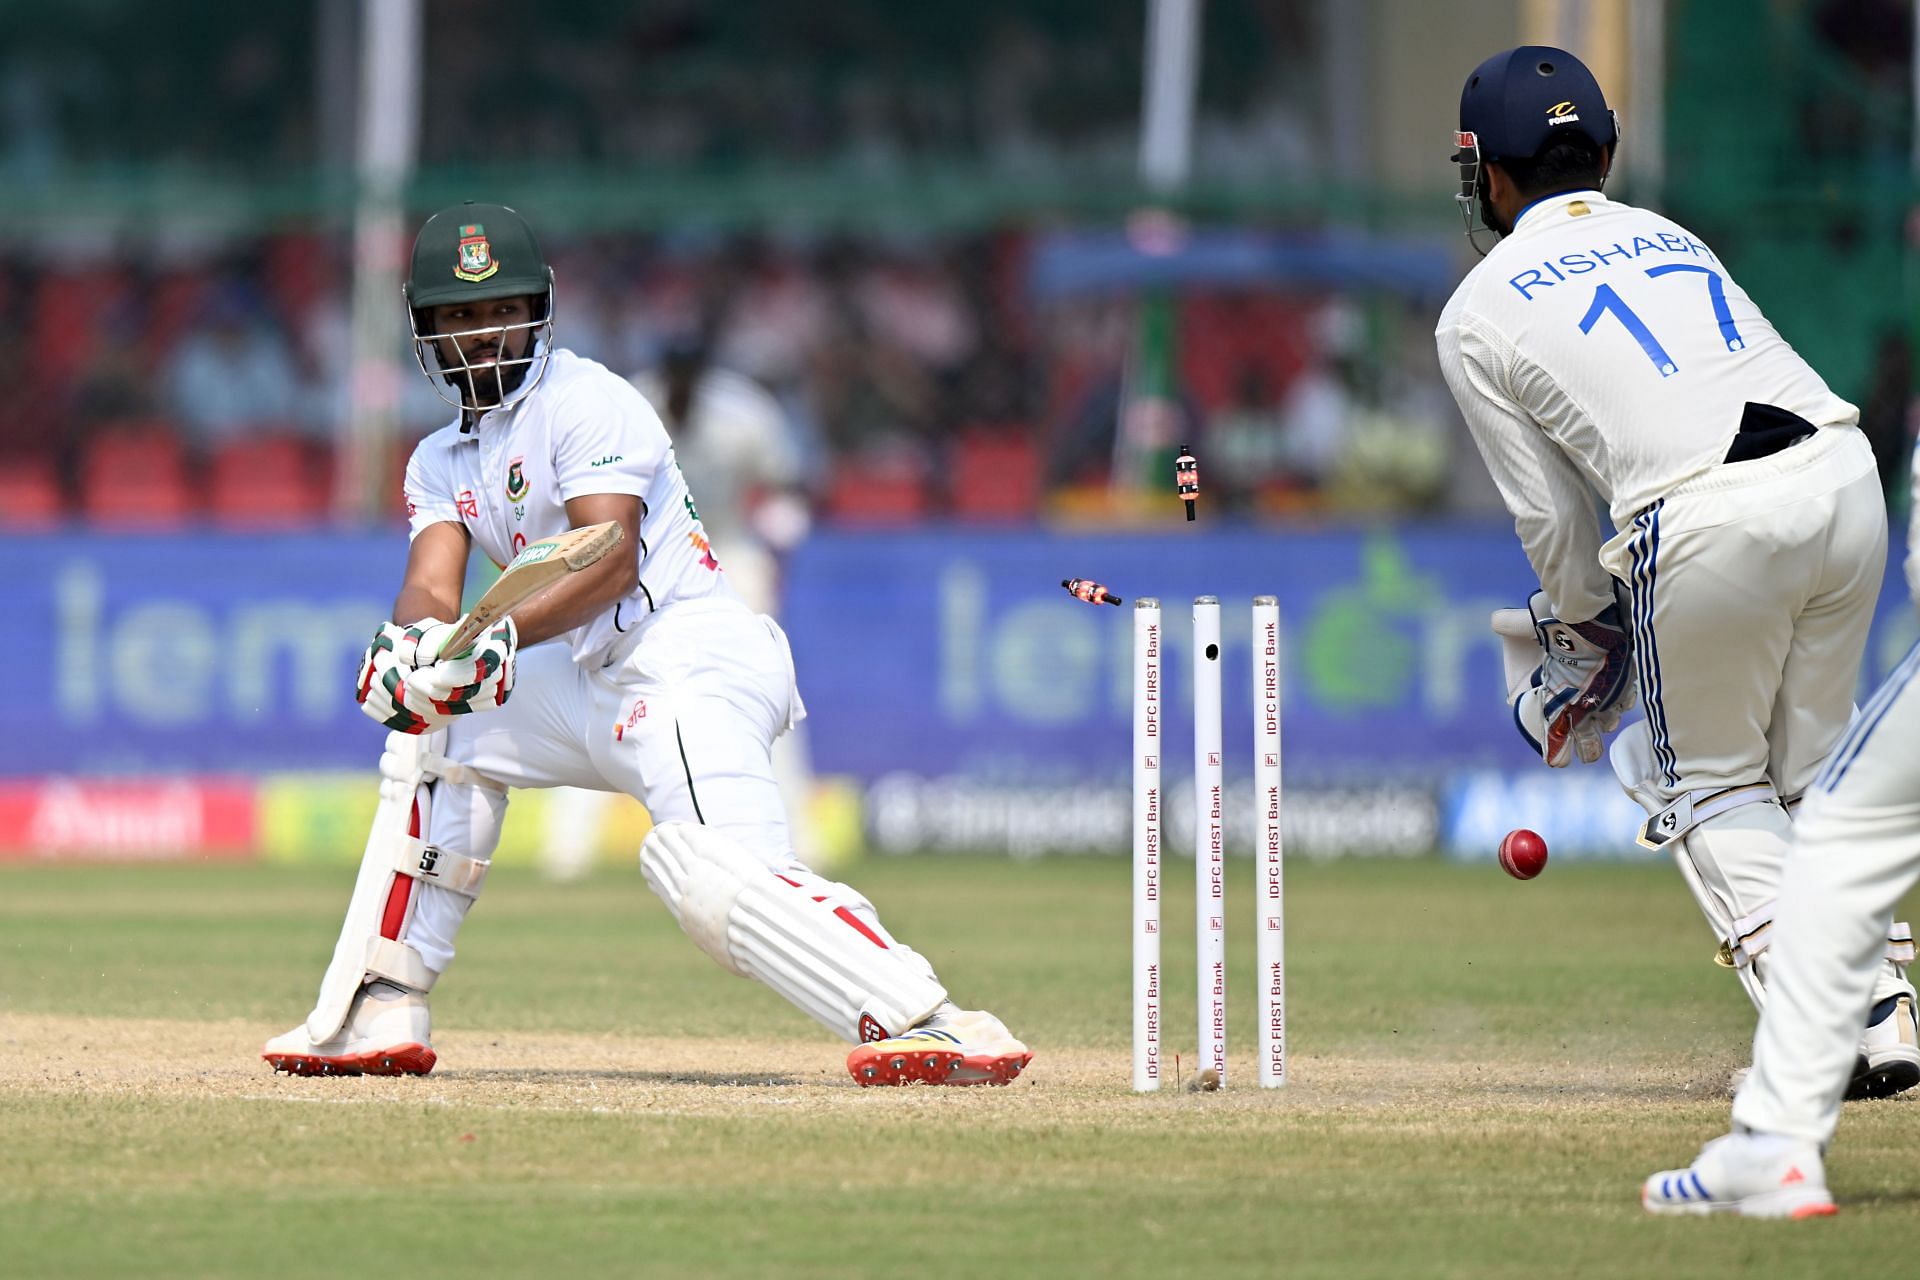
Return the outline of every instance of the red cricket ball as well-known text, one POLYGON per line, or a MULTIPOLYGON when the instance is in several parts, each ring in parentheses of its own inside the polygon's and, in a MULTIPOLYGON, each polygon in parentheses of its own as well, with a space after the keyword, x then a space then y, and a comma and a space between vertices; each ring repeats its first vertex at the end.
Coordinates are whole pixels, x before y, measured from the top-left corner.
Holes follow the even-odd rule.
POLYGON ((1516 879, 1529 880, 1536 877, 1544 870, 1548 856, 1547 844, 1542 837, 1530 829, 1520 828, 1509 832, 1499 845, 1498 858, 1503 869, 1516 879))

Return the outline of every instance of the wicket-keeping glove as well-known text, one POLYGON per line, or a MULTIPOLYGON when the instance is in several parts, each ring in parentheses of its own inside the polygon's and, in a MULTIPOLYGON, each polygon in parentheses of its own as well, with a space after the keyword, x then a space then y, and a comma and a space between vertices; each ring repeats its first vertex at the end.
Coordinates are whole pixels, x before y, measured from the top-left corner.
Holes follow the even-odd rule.
POLYGON ((1634 706, 1636 698, 1631 639, 1617 602, 1586 623, 1569 624, 1552 617, 1546 593, 1537 590, 1528 602, 1536 637, 1544 656, 1528 684, 1513 696, 1514 720, 1522 735, 1550 767, 1565 767, 1576 756, 1584 763, 1595 763, 1604 753, 1603 735, 1617 729, 1622 714, 1634 706))

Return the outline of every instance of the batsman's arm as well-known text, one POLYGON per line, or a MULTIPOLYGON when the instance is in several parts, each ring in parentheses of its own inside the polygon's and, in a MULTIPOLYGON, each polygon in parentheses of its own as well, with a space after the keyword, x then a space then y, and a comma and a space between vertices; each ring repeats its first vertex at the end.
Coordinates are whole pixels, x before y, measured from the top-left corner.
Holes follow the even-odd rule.
POLYGON ((614 493, 585 494, 568 500, 565 504, 571 526, 576 528, 616 519, 623 525, 624 542, 590 567, 567 576, 563 581, 512 611, 521 647, 536 644, 563 634, 587 622, 633 592, 639 581, 639 566, 643 545, 639 537, 644 505, 638 496, 614 493))
POLYGON ((423 528, 412 539, 402 584, 394 606, 393 621, 405 625, 428 617, 448 622, 459 617, 464 579, 469 552, 470 536, 464 525, 440 520, 423 528))

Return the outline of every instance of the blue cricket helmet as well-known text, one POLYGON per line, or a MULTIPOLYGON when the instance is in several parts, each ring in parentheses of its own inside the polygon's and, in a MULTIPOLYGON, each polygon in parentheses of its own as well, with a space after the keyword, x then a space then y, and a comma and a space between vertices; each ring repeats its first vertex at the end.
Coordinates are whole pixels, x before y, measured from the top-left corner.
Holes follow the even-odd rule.
POLYGON ((1482 62, 1468 77, 1462 91, 1454 159, 1460 168, 1461 189, 1458 196, 1471 240, 1477 228, 1474 221, 1483 163, 1531 159, 1544 151, 1558 134, 1572 132, 1585 136, 1604 149, 1618 144, 1618 121, 1590 70, 1573 54, 1550 46, 1526 45, 1498 53, 1482 62))

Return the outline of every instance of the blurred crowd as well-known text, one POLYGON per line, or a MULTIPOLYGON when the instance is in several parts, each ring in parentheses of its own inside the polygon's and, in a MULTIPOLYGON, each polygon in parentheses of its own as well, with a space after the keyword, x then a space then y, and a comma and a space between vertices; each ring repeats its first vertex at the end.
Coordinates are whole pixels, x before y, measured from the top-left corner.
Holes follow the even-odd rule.
MULTIPOLYGON (((955 238, 784 243, 751 236, 676 240, 637 236, 554 239, 548 249, 557 271, 556 341, 629 377, 657 367, 666 351, 696 349, 707 364, 750 377, 777 396, 806 492, 833 518, 907 519, 925 516, 1028 517, 1046 510, 1123 516, 1112 495, 1159 486, 1171 435, 1140 452, 1130 419, 1143 405, 1140 296, 1131 290, 1039 304, 1026 277, 1031 235, 1012 231, 955 238)), ((161 483, 153 435, 177 440, 184 500, 159 503, 157 517, 206 509, 223 458, 239 471, 266 466, 259 446, 272 441, 310 493, 267 504, 272 514, 318 516, 328 504, 327 461, 349 402, 347 253, 339 238, 288 232, 204 258, 170 260, 126 250, 98 262, 0 261, 0 322, 17 338, 0 349, 0 374, 18 393, 0 434, 22 477, 48 476, 55 508, 105 516, 125 501, 128 437, 142 440, 141 465, 161 483)), ((1456 505, 1454 418, 1431 357, 1431 313, 1408 303, 1334 296, 1206 289, 1174 296, 1175 373, 1166 397, 1172 431, 1207 460, 1210 495, 1225 508, 1257 514, 1335 509, 1436 510, 1456 505)), ((407 354, 402 447, 445 420, 445 411, 407 354)))
MULTIPOLYGON (((1135 159, 1144 22, 1138 6, 1083 0, 980 0, 960 8, 849 0, 811 9, 776 0, 572 0, 564 6, 483 6, 472 0, 422 0, 422 160, 427 167, 643 167, 649 172, 827 169, 846 176, 933 165, 1055 179, 1070 168, 1131 174, 1135 159)), ((350 161, 361 4, 315 0, 246 7, 209 0, 176 0, 159 7, 122 0, 91 0, 83 5, 10 7, 7 45, 0 49, 0 174, 18 182, 110 167, 178 166, 205 173, 238 170, 255 179, 344 167, 350 161)), ((1316 90, 1315 29, 1324 0, 1215 0, 1202 8, 1204 69, 1196 128, 1196 172, 1243 175, 1248 165, 1289 166, 1310 158, 1305 108, 1316 90)))
MULTIPOLYGON (((1210 502, 1255 517, 1354 511, 1488 513, 1500 509, 1433 364, 1434 299, 1275 283, 1183 289, 1164 299, 1127 287, 1060 295, 1032 287, 1035 247, 1060 226, 1112 225, 1120 213, 1095 203, 1007 215, 966 201, 981 190, 1124 190, 1136 167, 1143 27, 1138 5, 990 0, 955 9, 852 0, 810 10, 771 0, 583 0, 563 6, 484 9, 467 0, 423 2, 422 189, 518 201, 545 237, 559 271, 558 342, 633 375, 675 349, 757 381, 777 398, 805 494, 831 519, 1130 517, 1129 495, 1160 490, 1180 444, 1197 451, 1210 502), (919 206, 847 214, 865 191, 932 191, 919 206), (837 191, 836 211, 787 221, 786 203, 837 191), (1142 335, 1173 334, 1171 354, 1142 335)), ((212 0, 20 8, 0 56, 0 184, 37 221, 0 244, 0 374, 15 393, 0 425, 13 483, 0 517, 321 518, 331 505, 333 444, 350 400, 349 245, 341 230, 354 136, 359 4, 235 7, 212 0), (122 203, 67 217, 62 197, 123 190, 122 203)), ((1738 0, 1693 0, 1670 7, 1669 176, 1661 202, 1742 263, 1741 276, 1839 390, 1860 400, 1895 490, 1911 435, 1910 318, 1896 289, 1907 251, 1912 10, 1903 0, 1820 0, 1774 7, 1762 23, 1738 0), (1849 166, 1852 182, 1805 180, 1810 162, 1849 166)), ((1329 0, 1212 0, 1202 7, 1202 64, 1193 138, 1197 185, 1322 171, 1329 0)), ((404 449, 443 409, 403 350, 404 449)), ((1431 194, 1444 219, 1444 165, 1431 194)))
MULTIPOLYGON (((619 234, 565 236, 535 198, 521 198, 558 267, 557 342, 634 376, 674 349, 755 380, 777 397, 805 492, 831 519, 1026 518, 1043 511, 1123 519, 1130 491, 1159 488, 1178 444, 1203 457, 1210 500, 1235 511, 1432 510, 1476 503, 1430 351, 1431 312, 1403 301, 1254 287, 1184 291, 1162 303, 1125 288, 1040 301, 1027 262, 1044 226, 986 215, 959 220, 968 229, 795 229, 738 194, 762 185, 947 172, 970 183, 1127 182, 1136 164, 1143 22, 1134 6, 988 0, 955 12, 850 0, 815 13, 770 0, 594 0, 537 10, 478 10, 465 0, 425 0, 421 164, 465 193, 498 198, 490 172, 542 191, 532 174, 620 176, 651 200, 696 173, 716 198, 619 234), (1143 350, 1144 306, 1169 306, 1178 351, 1143 350)), ((329 508, 333 444, 350 402, 349 249, 336 206, 331 222, 160 218, 46 229, 0 252, 0 374, 19 392, 0 429, 15 464, 12 515, 319 517, 329 508)), ((129 0, 104 0, 72 14, 24 13, 0 62, 0 178, 27 192, 85 175, 246 174, 248 193, 287 192, 293 209, 351 162, 359 5, 301 4, 290 14, 182 0, 162 20, 129 0), (145 51, 131 73, 117 70, 125 47, 145 51)), ((1203 9, 1205 63, 1194 133, 1195 178, 1308 167, 1320 0, 1222 0, 1203 9)), ((403 351, 404 442, 439 424, 442 407, 403 351)))

